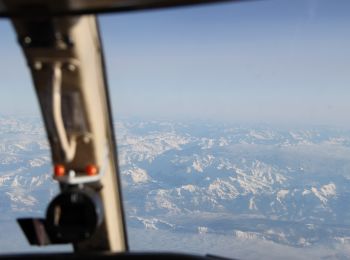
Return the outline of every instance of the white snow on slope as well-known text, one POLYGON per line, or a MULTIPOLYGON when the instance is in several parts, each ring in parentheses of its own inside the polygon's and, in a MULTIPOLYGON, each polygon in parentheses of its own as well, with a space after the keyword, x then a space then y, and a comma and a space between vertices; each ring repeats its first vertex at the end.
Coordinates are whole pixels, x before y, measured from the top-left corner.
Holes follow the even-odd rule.
POLYGON ((137 184, 140 183, 144 183, 148 182, 150 178, 147 173, 146 170, 142 169, 138 167, 134 167, 126 171, 125 175, 130 175, 132 179, 133 182, 137 184))
POLYGON ((281 189, 283 190, 279 190, 277 193, 277 200, 281 203, 282 203, 281 200, 283 200, 285 197, 289 192, 289 190, 287 190, 281 189))
POLYGON ((323 204, 326 204, 329 198, 336 196, 336 187, 334 183, 330 183, 328 184, 323 186, 319 189, 315 188, 317 187, 313 187, 312 186, 311 191, 323 204))

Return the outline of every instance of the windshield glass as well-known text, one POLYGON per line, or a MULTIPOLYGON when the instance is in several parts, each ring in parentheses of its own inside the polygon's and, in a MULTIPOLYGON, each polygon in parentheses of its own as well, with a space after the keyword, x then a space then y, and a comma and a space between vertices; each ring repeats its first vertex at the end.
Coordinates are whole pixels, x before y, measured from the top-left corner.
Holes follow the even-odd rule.
POLYGON ((28 218, 32 217, 43 218, 48 204, 53 197, 58 193, 58 184, 52 180, 52 167, 50 150, 31 80, 24 58, 16 41, 16 37, 9 22, 1 20, 0 27, 1 34, 0 41, 0 74, 1 79, 0 102, 0 217, 0 254, 13 253, 55 251, 72 251, 72 246, 52 246, 39 248, 30 246, 16 221, 17 218, 28 218))
POLYGON ((103 16, 100 20, 104 43, 115 122, 129 241, 132 250, 176 251, 218 255, 244 259, 296 259, 347 258, 350 254, 349 190, 350 148, 349 97, 350 69, 350 2, 326 0, 254 1, 120 15, 103 16))

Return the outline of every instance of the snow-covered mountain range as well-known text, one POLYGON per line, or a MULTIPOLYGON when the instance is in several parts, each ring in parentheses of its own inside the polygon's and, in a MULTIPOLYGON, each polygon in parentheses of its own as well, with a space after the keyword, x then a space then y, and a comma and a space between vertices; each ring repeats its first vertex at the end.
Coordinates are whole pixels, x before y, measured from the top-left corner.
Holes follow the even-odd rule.
POLYGON ((130 226, 151 229, 165 229, 187 232, 229 234, 238 238, 259 238, 293 246, 304 247, 321 243, 327 244, 347 240, 350 235, 349 209, 346 205, 350 198, 349 190, 350 184, 350 162, 349 131, 323 127, 303 128, 280 128, 264 126, 250 126, 201 123, 190 123, 122 121, 116 124, 121 170, 128 218, 130 226))
MULTIPOLYGON (((325 127, 314 127, 294 128, 259 125, 243 125, 195 122, 145 121, 128 119, 115 121, 115 126, 118 145, 118 151, 128 228, 132 230, 144 230, 206 236, 226 236, 242 241, 267 241, 287 246, 308 248, 317 245, 350 245, 350 208, 347 204, 350 200, 350 130, 325 127)), ((43 214, 47 204, 57 191, 57 186, 51 179, 51 165, 49 149, 40 119, 0 117, 0 209, 2 213, 0 220, 11 220, 15 216, 43 214)))

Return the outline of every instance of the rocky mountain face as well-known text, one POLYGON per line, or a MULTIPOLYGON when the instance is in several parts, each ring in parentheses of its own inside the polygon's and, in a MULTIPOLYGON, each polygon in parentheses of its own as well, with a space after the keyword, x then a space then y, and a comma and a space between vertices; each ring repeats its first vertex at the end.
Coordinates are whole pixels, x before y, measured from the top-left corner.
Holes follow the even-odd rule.
MULTIPOLYGON (((350 199, 350 131, 326 127, 314 127, 294 128, 260 125, 241 125, 200 122, 184 122, 146 121, 128 119, 115 122, 118 145, 118 151, 127 220, 129 229, 158 230, 164 232, 176 232, 184 234, 219 235, 226 235, 239 240, 262 240, 295 247, 307 247, 322 244, 350 244, 350 210, 348 206, 350 199)), ((51 165, 49 149, 41 122, 37 119, 0 117, 0 209, 2 213, 0 220, 9 219, 19 216, 43 215, 47 204, 57 192, 57 186, 51 179, 51 165)))
POLYGON ((350 150, 349 145, 350 131, 320 127, 292 129, 263 126, 243 126, 211 124, 206 123, 134 122, 126 121, 117 123, 120 160, 128 220, 130 226, 151 229, 165 229, 186 232, 229 234, 238 238, 259 238, 289 245, 303 247, 317 244, 349 240, 350 235, 349 217, 350 211, 346 205, 350 198, 349 188, 350 150))

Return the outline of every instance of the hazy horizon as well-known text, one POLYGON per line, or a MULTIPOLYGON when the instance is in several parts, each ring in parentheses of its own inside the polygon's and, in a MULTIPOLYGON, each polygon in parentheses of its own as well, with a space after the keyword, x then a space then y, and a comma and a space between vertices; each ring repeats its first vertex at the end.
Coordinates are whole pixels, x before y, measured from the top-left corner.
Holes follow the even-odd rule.
MULTIPOLYGON (((315 1, 282 1, 270 0, 234 4, 230 3, 197 7, 134 13, 119 15, 104 15, 99 18, 103 38, 114 117, 167 118, 177 120, 213 120, 233 122, 257 122, 277 124, 298 124, 350 126, 348 118, 350 89, 350 77, 348 71, 350 64, 350 54, 347 47, 350 43, 349 24, 350 2, 325 0, 315 1)), ((39 114, 37 102, 28 69, 9 22, 2 20, 0 26, 2 32, 0 54, 2 58, 0 62, 1 80, 3 86, 0 92, 0 112, 4 114, 18 114, 35 115, 39 114)))

